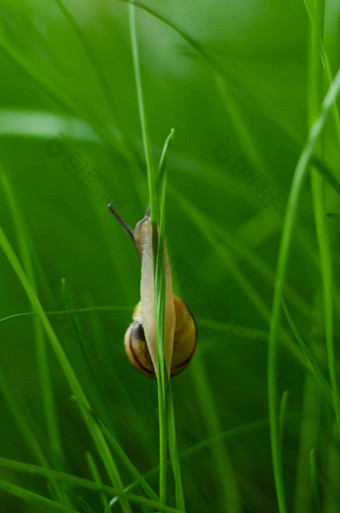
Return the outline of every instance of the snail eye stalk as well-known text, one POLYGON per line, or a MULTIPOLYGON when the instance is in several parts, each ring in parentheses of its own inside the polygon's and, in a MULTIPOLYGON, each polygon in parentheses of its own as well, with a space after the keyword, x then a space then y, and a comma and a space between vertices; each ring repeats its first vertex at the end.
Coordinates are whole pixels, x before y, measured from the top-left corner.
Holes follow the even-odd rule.
POLYGON ((116 218, 126 232, 132 239, 134 242, 134 232, 120 216, 114 208, 113 204, 111 202, 107 207, 116 218))

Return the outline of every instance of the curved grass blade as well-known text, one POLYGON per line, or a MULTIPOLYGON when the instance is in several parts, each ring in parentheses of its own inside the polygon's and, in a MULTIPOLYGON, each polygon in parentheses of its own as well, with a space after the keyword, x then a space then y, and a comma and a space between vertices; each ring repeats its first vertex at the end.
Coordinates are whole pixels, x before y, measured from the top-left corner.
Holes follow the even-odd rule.
MULTIPOLYGON (((314 42, 314 46, 313 50, 315 53, 314 57, 316 58, 316 52, 319 51, 322 62, 325 72, 325 76, 328 82, 328 86, 332 83, 333 79, 332 69, 328 55, 326 49, 323 38, 323 31, 318 22, 318 17, 316 17, 316 10, 319 12, 322 8, 324 11, 324 2, 315 2, 314 5, 307 0, 303 0, 310 22, 312 26, 312 31, 315 35, 314 42)), ((338 107, 336 103, 332 107, 332 111, 334 119, 335 133, 337 137, 339 146, 340 146, 340 119, 338 107)))
MULTIPOLYGON (((241 513, 242 509, 242 500, 238 486, 238 482, 235 467, 230 457, 228 449, 222 442, 223 437, 215 437, 215 443, 210 446, 214 470, 220 493, 219 501, 220 509, 228 513, 241 513)), ((197 395, 197 399, 202 406, 203 417, 203 421, 209 434, 216 435, 221 431, 220 416, 212 388, 208 376, 207 370, 201 355, 197 354, 195 362, 196 369, 192 376, 193 380, 193 389, 197 395)), ((203 448, 203 445, 198 446, 203 448)))
POLYGON ((167 137, 163 146, 159 164, 158 167, 158 185, 159 183, 162 191, 164 192, 160 194, 161 199, 161 203, 164 204, 165 198, 164 194, 166 187, 166 176, 167 156, 168 152, 173 139, 175 134, 175 130, 176 129, 172 128, 169 135, 167 137))
MULTIPOLYGON (((305 472, 309 465, 310 449, 318 444, 320 433, 320 428, 323 422, 322 415, 316 415, 312 418, 302 417, 299 427, 299 436, 298 451, 296 457, 296 466, 293 509, 294 513, 304 513, 312 510, 311 501, 311 493, 309 475, 305 472)), ((305 373, 304 380, 304 385, 302 403, 301 407, 302 411, 318 411, 323 403, 324 399, 314 378, 309 373, 305 373)), ((311 330, 312 333, 316 323, 314 320, 314 325, 311 330)))
MULTIPOLYGON (((321 271, 323 294, 324 326, 325 331, 328 365, 328 370, 333 393, 334 409, 336 419, 338 427, 340 428, 340 411, 338 393, 338 386, 335 357, 334 353, 333 312, 333 280, 332 261, 330 251, 330 246, 325 215, 326 214, 325 203, 325 184, 322 177, 312 169, 312 187, 314 210, 321 271)), ((311 16, 313 27, 311 31, 310 58, 309 83, 309 101, 310 123, 314 122, 319 113, 320 103, 322 98, 323 76, 323 72, 320 54, 320 46, 323 42, 324 23, 325 9, 324 0, 321 0, 316 3, 311 16)), ((319 148, 322 157, 324 157, 324 142, 319 140, 316 144, 319 148)))
MULTIPOLYGON (((233 257, 230 252, 210 230, 210 220, 204 215, 186 198, 180 192, 169 186, 172 195, 175 200, 192 220, 200 231, 202 235, 207 241, 225 264, 233 278, 237 283, 262 318, 269 324, 270 318, 270 308, 266 304, 257 288, 250 283, 248 278, 236 264, 233 257)), ((300 363, 304 363, 300 353, 297 349, 290 336, 284 330, 283 335, 285 343, 294 356, 300 363)))
POLYGON ((94 71, 97 76, 98 80, 98 84, 101 88, 103 92, 104 97, 106 98, 107 104, 111 111, 112 115, 112 119, 114 120, 114 113, 112 110, 112 96, 110 88, 104 72, 99 64, 95 54, 92 49, 92 48, 78 23, 74 17, 68 9, 61 0, 55 0, 55 1, 67 22, 68 22, 84 51, 84 52, 94 71))
MULTIPOLYGON (((36 434, 36 431, 23 411, 16 399, 1 369, 0 370, 0 389, 9 409, 20 431, 28 446, 37 459, 46 470, 50 469, 50 463, 39 438, 36 434)), ((67 505, 69 504, 63 489, 59 487, 57 482, 54 479, 52 475, 50 479, 53 492, 58 498, 62 504, 67 505)))
MULTIPOLYGON (((49 370, 49 366, 46 349, 46 342, 40 320, 36 318, 33 324, 34 339, 36 342, 37 372, 40 382, 40 389, 41 393, 42 407, 44 414, 49 445, 52 449, 51 456, 51 460, 60 465, 64 459, 63 452, 56 414, 49 370)), ((36 289, 36 283, 30 249, 25 232, 25 227, 20 215, 10 183, 1 165, 0 167, 0 179, 10 208, 19 245, 19 249, 22 257, 23 265, 34 289, 36 289)), ((63 490, 59 489, 52 483, 61 502, 69 506, 70 504, 63 490)), ((42 448, 37 452, 47 465, 46 457, 42 453, 42 448)), ((33 433, 30 428, 27 432, 24 428, 22 433, 33 433)), ((25 421, 22 416, 21 425, 23 428, 25 421)), ((39 444, 35 442, 34 446, 37 448, 39 444)))
MULTIPOLYGON (((170 457, 175 483, 176 506, 185 512, 185 502, 180 463, 177 444, 174 403, 170 379, 168 382, 167 407, 168 435, 168 444, 170 457)), ((164 246, 165 209, 167 176, 166 169, 168 151, 175 133, 175 129, 172 129, 164 144, 158 168, 158 180, 160 203, 160 224, 159 243, 158 250, 164 246)), ((161 256, 157 262, 162 270, 164 263, 161 256)), ((160 281, 159 290, 162 290, 162 284, 160 281)), ((162 311, 160 311, 160 320, 162 317, 162 311)))
MULTIPOLYGON (((0 467, 8 468, 16 471, 39 475, 46 478, 50 474, 63 482, 95 491, 104 491, 109 494, 114 494, 119 496, 129 498, 133 503, 145 505, 150 508, 153 508, 165 513, 184 513, 180 510, 166 505, 161 504, 157 501, 146 498, 129 492, 125 490, 106 485, 99 485, 97 482, 62 472, 48 469, 38 466, 4 458, 0 458, 0 467)), ((74 513, 74 510, 67 509, 63 510, 57 510, 58 511, 66 511, 74 513)), ((25 492, 27 490, 19 489, 25 492)), ((32 492, 26 492, 30 494, 32 492)))
MULTIPOLYGON (((33 307, 38 314, 47 336, 50 341, 59 362, 71 389, 76 397, 79 398, 80 404, 84 404, 89 409, 91 409, 88 400, 56 334, 49 321, 36 294, 32 288, 20 263, 1 226, 0 229, 0 244, 9 262, 19 279, 33 307)), ((105 439, 98 426, 87 412, 86 408, 82 408, 82 412, 87 426, 113 484, 118 485, 118 488, 123 488, 118 470, 106 443, 105 439)), ((125 497, 121 497, 121 505, 124 513, 131 513, 130 503, 125 497)))
MULTIPOLYGON (((262 420, 255 421, 226 430, 211 436, 195 444, 179 453, 179 458, 182 459, 189 458, 193 455, 198 453, 207 448, 223 440, 228 440, 240 435, 254 432, 254 431, 266 429, 269 427, 269 419, 260 419, 262 420)), ((287 415, 287 418, 292 419, 297 419, 301 417, 301 415, 305 417, 312 416, 318 416, 320 412, 308 412, 304 413, 295 413, 287 415)), ((160 468, 156 467, 143 474, 143 478, 147 479, 152 477, 158 473, 159 469, 160 468)), ((125 487, 126 492, 135 488, 139 483, 137 480, 125 487)), ((170 458, 166 464, 171 465, 170 458)))
POLYGON ((199 325, 204 326, 212 330, 216 330, 217 332, 229 334, 234 328, 236 332, 237 331, 242 332, 244 337, 257 340, 259 339, 267 342, 268 336, 268 332, 265 330, 255 328, 252 326, 239 325, 217 321, 205 318, 199 317, 194 317, 199 325))
POLYGON ((79 496, 75 497, 75 502, 78 507, 79 507, 79 511, 82 513, 95 513, 94 511, 85 500, 83 497, 79 496))
POLYGON ((155 500, 159 500, 159 498, 131 461, 127 456, 123 449, 103 423, 99 420, 99 424, 102 430, 108 441, 114 450, 120 458, 124 464, 128 471, 129 471, 136 481, 138 481, 141 487, 149 497, 150 499, 155 500))
POLYGON ((340 183, 336 180, 338 179, 334 178, 333 174, 324 161, 319 158, 315 156, 312 159, 311 163, 316 167, 316 169, 328 183, 334 190, 340 194, 340 183))
POLYGON ((100 473, 93 457, 90 452, 86 452, 86 457, 88 465, 94 480, 98 485, 100 488, 100 496, 102 504, 103 504, 104 510, 108 510, 109 503, 108 499, 102 488, 103 488, 103 483, 101 478, 100 473))
MULTIPOLYGON (((84 52, 96 76, 98 85, 102 91, 103 96, 111 113, 111 118, 114 123, 119 113, 115 111, 114 98, 110 85, 105 73, 102 68, 83 30, 75 18, 71 13, 62 0, 55 0, 60 10, 70 26, 83 49, 84 52)), ((116 132, 122 152, 132 167, 136 167, 136 156, 130 155, 130 150, 132 150, 137 154, 136 148, 130 148, 134 146, 131 136, 128 141, 125 140, 124 135, 128 129, 124 116, 120 116, 119 121, 121 128, 121 132, 116 132), (129 147, 127 144, 129 141, 129 147)))
POLYGON ((315 359, 309 350, 302 338, 291 316, 283 297, 281 299, 282 306, 288 321, 299 345, 309 363, 316 378, 317 379, 333 409, 334 409, 334 403, 331 391, 329 385, 327 381, 323 375, 315 359))
POLYGON ((217 61, 202 48, 200 44, 196 41, 187 33, 176 24, 171 21, 154 9, 137 0, 120 0, 125 3, 132 4, 139 8, 140 8, 147 12, 160 21, 164 23, 175 31, 193 48, 204 58, 215 71, 231 80, 230 76, 220 65, 217 61))
POLYGON ((274 293, 272 312, 270 327, 268 358, 268 401, 271 429, 271 443, 274 473, 276 489, 280 513, 287 513, 285 496, 281 474, 281 470, 279 454, 279 438, 277 401, 276 365, 272 363, 277 361, 279 340, 282 288, 285 278, 287 265, 292 239, 294 225, 296 221, 297 211, 301 193, 307 174, 313 153, 315 145, 323 129, 330 110, 336 99, 339 93, 340 87, 340 70, 339 70, 323 102, 321 114, 310 130, 307 141, 302 151, 294 174, 289 197, 290 210, 286 212, 280 245, 276 276, 276 283, 274 293))
MULTIPOLYGON (((96 307, 88 307, 65 310, 44 311, 45 315, 49 316, 60 315, 68 315, 78 313, 83 313, 95 311, 106 311, 127 312, 131 312, 132 307, 110 306, 100 306, 96 307)), ((39 314, 36 312, 25 312, 19 313, 7 316, 0 319, 0 323, 20 318, 24 318, 37 317, 39 314)))
POLYGON ((178 449, 176 433, 175 419, 174 404, 172 390, 171 385, 169 386, 168 397, 168 442, 170 458, 171 463, 174 477, 175 484, 176 506, 181 510, 185 511, 185 500, 182 479, 179 454, 178 449))
POLYGON ((40 507, 47 511, 50 511, 64 513, 79 513, 78 511, 71 508, 58 503, 52 500, 40 495, 8 482, 0 478, 0 490, 1 490, 27 502, 31 504, 35 504, 40 507))
MULTIPOLYGON (((74 334, 68 346, 71 357, 71 359, 76 367, 78 375, 81 373, 83 383, 86 383, 86 387, 89 403, 95 405, 99 416, 107 422, 112 431, 116 431, 108 406, 108 401, 100 387, 97 377, 87 353, 83 339, 83 335, 78 328, 78 325, 73 314, 69 313, 70 321, 74 334)), ((65 310, 69 312, 69 301, 66 286, 66 281, 64 277, 61 282, 62 294, 65 310)), ((90 336, 95 338, 95 334, 90 336)))

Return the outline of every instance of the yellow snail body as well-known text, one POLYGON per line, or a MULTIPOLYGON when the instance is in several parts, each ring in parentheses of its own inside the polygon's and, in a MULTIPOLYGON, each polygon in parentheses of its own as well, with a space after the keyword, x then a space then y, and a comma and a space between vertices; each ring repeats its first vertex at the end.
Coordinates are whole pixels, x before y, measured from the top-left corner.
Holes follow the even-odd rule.
MULTIPOLYGON (((124 339, 125 351, 130 362, 138 371, 147 376, 156 378, 157 358, 155 319, 153 252, 152 227, 151 220, 148 214, 136 225, 135 230, 131 230, 115 211, 112 205, 107 206, 122 225, 133 241, 141 261, 141 283, 140 287, 141 299, 133 313, 133 321, 127 329, 124 339)), ((174 294, 172 290, 172 280, 167 251, 165 246, 165 314, 164 337, 164 357, 168 375, 173 376, 188 366, 194 354, 197 343, 197 327, 194 319, 190 311, 180 297, 174 294)))

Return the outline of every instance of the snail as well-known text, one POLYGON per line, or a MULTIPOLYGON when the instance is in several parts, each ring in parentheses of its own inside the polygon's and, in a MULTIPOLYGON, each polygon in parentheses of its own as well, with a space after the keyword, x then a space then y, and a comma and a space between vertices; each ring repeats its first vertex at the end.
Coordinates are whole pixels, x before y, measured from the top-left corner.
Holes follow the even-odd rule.
MULTIPOLYGON (((140 289, 141 297, 140 301, 136 306, 133 313, 133 321, 129 326, 125 334, 124 340, 125 352, 131 364, 140 372, 145 375, 153 378, 157 378, 157 357, 155 317, 154 280, 153 247, 153 230, 149 210, 142 220, 138 222, 134 230, 127 225, 116 211, 111 203, 108 208, 116 218, 133 241, 141 262, 141 278, 140 289)), ((181 298, 173 293, 171 271, 165 245, 164 249, 165 269, 165 312, 164 335, 164 357, 168 376, 174 376, 186 368, 189 364, 194 354, 197 343, 197 326, 192 314, 181 298)))

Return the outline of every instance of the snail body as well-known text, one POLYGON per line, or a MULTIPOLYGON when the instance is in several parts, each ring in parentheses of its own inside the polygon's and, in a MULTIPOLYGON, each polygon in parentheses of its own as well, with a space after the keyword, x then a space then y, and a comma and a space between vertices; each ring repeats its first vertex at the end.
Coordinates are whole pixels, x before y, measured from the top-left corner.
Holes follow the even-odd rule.
MULTIPOLYGON (((141 299, 133 313, 133 321, 128 328, 125 334, 124 341, 125 351, 130 362, 138 371, 147 376, 157 378, 157 355, 155 317, 154 283, 153 232, 151 220, 148 214, 136 225, 135 229, 131 230, 115 211, 112 205, 107 206, 122 225, 133 241, 141 262, 141 280, 140 289, 141 299)), ((165 312, 164 335, 164 357, 168 376, 174 376, 188 366, 194 354, 197 343, 197 326, 192 314, 180 297, 173 293, 171 271, 165 245, 164 251, 165 267, 165 312)))

